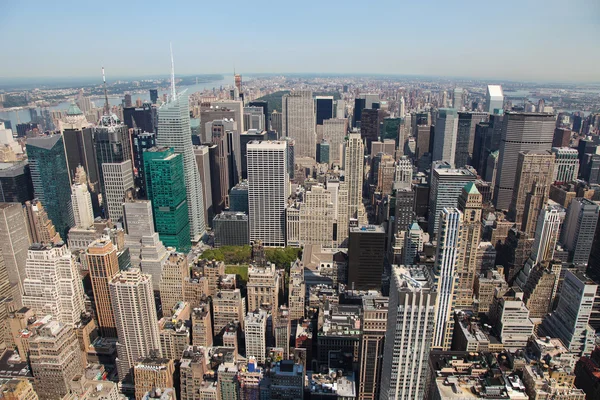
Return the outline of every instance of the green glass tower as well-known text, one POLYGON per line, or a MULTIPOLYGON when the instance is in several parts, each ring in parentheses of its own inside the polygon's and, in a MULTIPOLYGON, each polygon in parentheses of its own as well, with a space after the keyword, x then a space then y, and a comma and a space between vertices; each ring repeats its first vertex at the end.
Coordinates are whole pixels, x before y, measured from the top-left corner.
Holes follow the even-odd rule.
POLYGON ((39 199, 63 240, 67 239, 67 231, 74 225, 74 221, 71 203, 71 186, 62 135, 50 135, 30 138, 27 142, 26 151, 28 156, 35 196, 39 199))
POLYGON ((191 247, 190 229, 189 225, 187 197, 184 174, 183 158, 181 154, 176 154, 172 148, 166 147, 154 147, 143 152, 143 157, 146 185, 148 198, 152 203, 155 226, 161 240, 165 246, 175 247, 180 252, 187 253, 191 247))

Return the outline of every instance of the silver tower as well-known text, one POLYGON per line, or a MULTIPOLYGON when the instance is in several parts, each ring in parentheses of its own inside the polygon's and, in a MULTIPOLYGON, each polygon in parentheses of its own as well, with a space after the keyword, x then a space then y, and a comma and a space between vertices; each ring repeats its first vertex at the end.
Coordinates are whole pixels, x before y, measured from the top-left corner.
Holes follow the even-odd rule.
POLYGON ((163 146, 172 147, 176 153, 182 154, 184 162, 184 169, 190 226, 190 230, 192 241, 199 241, 205 232, 205 223, 203 197, 203 190, 194 154, 191 135, 188 95, 184 91, 178 94, 175 88, 173 55, 171 49, 171 95, 168 101, 161 106, 158 111, 158 121, 157 146, 163 146))

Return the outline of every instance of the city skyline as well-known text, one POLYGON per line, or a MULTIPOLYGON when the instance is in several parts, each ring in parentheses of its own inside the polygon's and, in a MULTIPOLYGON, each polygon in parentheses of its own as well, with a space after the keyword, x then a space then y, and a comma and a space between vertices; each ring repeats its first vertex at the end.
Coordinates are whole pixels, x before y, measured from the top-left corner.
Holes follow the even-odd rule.
POLYGON ((274 7, 270 2, 246 4, 236 3, 225 12, 214 4, 184 4, 172 9, 164 8, 156 11, 139 3, 105 3, 105 9, 114 10, 99 30, 90 30, 87 18, 99 14, 95 4, 78 4, 77 8, 37 2, 27 8, 10 3, 0 19, 0 34, 22 33, 22 40, 5 42, 5 54, 10 54, 0 67, 0 77, 91 77, 101 65, 114 76, 146 75, 163 74, 169 70, 168 45, 172 41, 178 74, 211 73, 236 70, 251 73, 301 73, 380 74, 573 82, 599 82, 600 73, 594 66, 600 59, 597 52, 589 51, 600 33, 600 26, 593 19, 600 7, 591 0, 580 0, 566 9, 560 1, 556 0, 542 7, 510 1, 501 7, 471 2, 458 7, 437 0, 427 5, 384 3, 376 9, 358 3, 306 5, 302 7, 274 7), (270 48, 268 60, 261 56, 265 40, 256 41, 256 35, 247 35, 246 25, 256 21, 264 22, 269 26, 262 35, 270 48), (198 40, 188 20, 195 15, 202 32, 212 32, 208 40, 198 40), (132 15, 143 24, 139 35, 126 33, 121 27, 132 26, 132 15), (571 57, 555 55, 566 50, 571 54, 586 54, 586 63, 573 63, 571 57), (62 43, 68 43, 70 57, 53 57, 54 50, 62 43), (220 30, 221 22, 228 19, 242 22, 230 24, 234 29, 220 30), (472 49, 494 47, 493 57, 472 49), (470 10, 493 17, 472 19, 470 10), (347 22, 360 15, 361 24, 357 27, 347 22), (26 19, 32 28, 28 33, 20 25, 26 19), (230 45, 237 46, 237 51, 222 51, 230 45), (370 58, 362 54, 377 55, 377 64, 370 58), (434 47, 429 51, 423 51, 423 44, 434 47), (166 34, 162 26, 170 27, 166 34), (220 57, 205 57, 220 53, 220 57), (337 40, 321 40, 326 37, 337 40))

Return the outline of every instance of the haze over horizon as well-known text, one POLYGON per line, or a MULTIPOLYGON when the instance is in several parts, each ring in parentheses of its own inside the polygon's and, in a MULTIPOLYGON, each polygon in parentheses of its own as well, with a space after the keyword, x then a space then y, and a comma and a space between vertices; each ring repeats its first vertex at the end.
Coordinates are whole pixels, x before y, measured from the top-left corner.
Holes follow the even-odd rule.
POLYGON ((4 41, 4 60, 0 67, 0 78, 68 77, 79 78, 95 76, 102 65, 112 77, 165 75, 170 69, 169 42, 173 43, 177 75, 224 73, 235 69, 243 74, 279 73, 376 74, 458 77, 522 81, 600 82, 600 52, 596 51, 600 25, 594 17, 600 13, 600 3, 594 0, 546 1, 543 6, 510 0, 501 4, 468 0, 459 5, 437 0, 426 4, 386 1, 379 2, 376 7, 355 1, 334 4, 310 0, 300 5, 269 1, 229 2, 226 8, 216 3, 199 4, 189 1, 180 2, 176 7, 153 7, 141 1, 117 2, 110 0, 102 3, 82 3, 75 6, 65 1, 16 3, 5 4, 0 19, 0 36, 18 38, 4 41))

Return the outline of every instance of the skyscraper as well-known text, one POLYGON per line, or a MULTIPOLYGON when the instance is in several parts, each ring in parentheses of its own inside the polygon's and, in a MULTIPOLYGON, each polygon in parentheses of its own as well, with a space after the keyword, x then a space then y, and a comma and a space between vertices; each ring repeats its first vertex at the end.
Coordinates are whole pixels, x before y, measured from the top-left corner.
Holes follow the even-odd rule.
POLYGON ((561 242, 566 250, 569 252, 569 260, 579 268, 584 270, 587 267, 600 211, 600 207, 597 203, 584 198, 575 198, 569 206, 561 234, 561 242))
POLYGON ((379 140, 379 122, 380 110, 378 109, 365 108, 362 111, 360 129, 361 134, 361 138, 365 140, 368 151, 371 149, 371 143, 379 140))
POLYGON ((455 87, 453 91, 453 108, 459 111, 462 110, 463 106, 463 89, 459 87, 455 87))
POLYGON ((160 354, 160 344, 156 311, 150 275, 142 274, 138 268, 132 268, 128 270, 119 272, 109 283, 110 293, 118 336, 117 349, 118 356, 117 360, 118 376, 121 381, 130 380, 132 369, 136 361, 143 357, 149 357, 154 350, 160 354))
POLYGON ((457 269, 460 258, 460 249, 462 229, 462 221, 463 217, 462 212, 455 208, 444 208, 440 214, 440 223, 438 233, 439 242, 437 248, 434 268, 434 272, 436 277, 438 294, 436 306, 437 307, 435 329, 432 346, 436 348, 447 350, 450 348, 454 326, 454 312, 456 304, 455 299, 458 280, 458 273, 457 269))
POLYGON ((329 142, 330 146, 330 162, 339 166, 342 166, 342 159, 344 139, 347 131, 347 127, 348 123, 347 119, 334 118, 323 121, 323 138, 329 142))
POLYGON ((333 96, 315 96, 316 114, 316 125, 323 125, 325 120, 333 118, 333 105, 334 101, 333 96))
POLYGON ((494 204, 497 209, 508 210, 515 186, 517 165, 520 152, 529 150, 536 151, 547 151, 551 149, 555 120, 554 115, 550 114, 523 113, 517 112, 509 112, 504 116, 499 153, 498 170, 494 192, 494 204))
POLYGON ((458 112, 458 118, 457 137, 455 155, 455 166, 458 168, 464 167, 468 165, 475 166, 474 160, 473 156, 474 152, 475 134, 477 124, 483 122, 487 122, 489 117, 487 113, 477 112, 458 112))
POLYGON ((375 400, 379 399, 382 369, 382 365, 384 354, 384 341, 386 333, 386 326, 388 318, 388 306, 389 300, 387 297, 368 296, 362 298, 363 311, 362 318, 361 353, 359 358, 360 362, 360 384, 358 392, 358 399, 363 400, 375 400))
POLYGON ((419 399, 423 397, 427 380, 428 362, 429 355, 435 323, 437 292, 433 278, 424 266, 401 266, 392 268, 392 274, 387 322, 383 357, 380 399, 389 399, 408 400, 419 399))
POLYGON ((438 110, 438 116, 435 127, 434 141, 433 146, 432 161, 436 161, 441 160, 446 161, 453 166, 455 165, 455 157, 457 141, 458 121, 458 115, 455 109, 447 109, 443 108, 438 110))
POLYGON ((104 177, 102 168, 102 164, 107 163, 120 163, 131 159, 131 146, 128 128, 118 118, 114 113, 109 115, 103 115, 98 122, 97 126, 94 127, 94 145, 96 152, 96 159, 99 172, 100 189, 104 190, 104 177))
POLYGON ((249 208, 250 242, 260 240, 266 246, 285 246, 285 209, 289 192, 288 174, 286 169, 287 163, 287 150, 285 142, 262 141, 264 142, 250 142, 247 147, 248 171, 248 192, 249 208))
POLYGON ((90 184, 98 186, 99 174, 93 140, 93 132, 82 111, 73 102, 67 111, 64 120, 60 122, 61 127, 66 158, 71 182, 73 181, 78 166, 83 166, 87 175, 90 184))
POLYGON ((181 252, 188 252, 191 246, 189 224, 188 202, 189 196, 186 195, 186 189, 184 173, 185 171, 184 160, 181 154, 174 152, 173 148, 155 147, 144 152, 144 160, 147 194, 152 203, 155 226, 161 240, 165 245, 177 248, 181 252))
POLYGON ((513 218, 516 223, 518 228, 531 237, 535 234, 537 221, 540 211, 548 199, 549 191, 554 171, 554 155, 548 151, 523 151, 518 156, 515 180, 515 188, 512 193, 512 200, 509 209, 509 217, 513 218))
POLYGON ((552 180, 555 182, 569 182, 577 179, 579 171, 579 162, 577 150, 569 147, 552 147, 552 152, 555 156, 555 166, 552 180))
POLYGON ((23 282, 23 305, 31 309, 38 315, 53 315, 56 319, 64 324, 74 327, 80 320, 81 315, 85 309, 83 287, 76 264, 65 244, 61 242, 57 244, 34 244, 29 248, 26 267, 26 277, 23 282))
POLYGON ((34 198, 34 194, 29 164, 26 160, 20 162, 8 163, 3 166, 0 164, 0 202, 14 202, 23 203, 34 198))
POLYGON ((504 96, 502 88, 500 85, 488 85, 486 93, 486 111, 491 114, 495 114, 497 110, 503 110, 504 96))
POLYGON ((244 324, 246 343, 246 353, 248 357, 253 357, 261 364, 265 362, 266 352, 267 321, 268 317, 267 312, 263 310, 256 310, 254 311, 250 311, 245 318, 244 324))
POLYGON ((361 208, 362 202, 363 171, 364 165, 364 146, 360 134, 354 133, 350 133, 346 142, 344 167, 345 177, 348 187, 348 212, 349 218, 356 218, 358 213, 361 208))
POLYGON ((120 221, 123 216, 123 205, 127 191, 133 191, 134 185, 132 161, 129 159, 121 162, 111 163, 103 163, 102 166, 104 202, 107 217, 116 222, 120 221))
POLYGON ((68 229, 74 225, 72 211, 70 191, 71 183, 63 143, 62 135, 52 135, 29 138, 27 142, 27 152, 29 159, 34 190, 36 196, 46 208, 49 217, 62 237, 66 237, 68 229))
POLYGON ((350 228, 348 247, 348 288, 354 290, 380 290, 382 283, 382 277, 384 266, 385 244, 385 229, 381 226, 370 225, 368 226, 354 227, 350 228))
POLYGON ((205 222, 202 187, 200 177, 196 163, 190 130, 189 104, 187 95, 183 93, 176 94, 174 79, 173 77, 172 92, 168 102, 163 104, 159 109, 158 116, 157 146, 163 146, 172 147, 176 153, 181 154, 183 158, 185 184, 187 197, 190 234, 192 241, 197 241, 205 234, 205 222))
POLYGON ((138 190, 138 198, 146 198, 145 176, 144 172, 143 153, 146 150, 156 146, 156 132, 144 132, 139 129, 133 129, 131 132, 132 147, 133 153, 134 175, 135 185, 138 190))
POLYGON ((13 294, 17 300, 22 292, 22 283, 26 276, 26 261, 30 242, 27 230, 27 225, 22 205, 19 203, 0 203, 0 250, 2 254, 13 294))
MULTIPOLYGON (((184 289, 183 287, 185 278, 189 276, 189 268, 187 256, 183 253, 171 252, 161 272, 160 280, 159 282, 161 303, 163 310, 172 310, 176 305, 176 304, 184 299, 184 289)), ((194 340, 194 344, 197 344, 194 340)))
POLYGON ((293 91, 288 94, 284 95, 282 99, 282 136, 294 139, 296 143, 296 157, 310 157, 314 159, 316 154, 315 110, 314 109, 314 102, 311 91, 293 91))
POLYGON ((117 333, 115 320, 112 303, 115 300, 111 298, 109 288, 109 283, 119 271, 119 263, 117 253, 117 247, 106 237, 91 243, 88 247, 85 254, 88 265, 96 309, 96 317, 102 336, 106 337, 117 338, 117 333))
POLYGON ((93 212, 91 199, 87 183, 74 183, 71 188, 71 198, 73 209, 74 221, 76 227, 85 228, 92 226, 94 222, 93 212))

